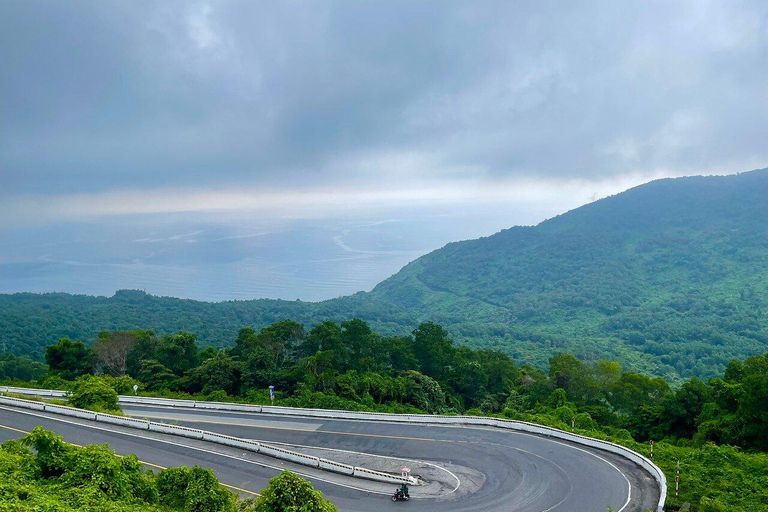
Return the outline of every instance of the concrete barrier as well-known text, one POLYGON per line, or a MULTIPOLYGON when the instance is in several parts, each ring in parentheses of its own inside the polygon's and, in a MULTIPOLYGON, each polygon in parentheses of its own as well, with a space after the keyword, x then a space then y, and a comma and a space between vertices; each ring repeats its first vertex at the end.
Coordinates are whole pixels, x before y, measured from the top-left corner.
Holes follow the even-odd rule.
POLYGON ((64 406, 48 404, 45 404, 44 410, 47 412, 85 419, 92 420, 96 420, 96 413, 91 411, 64 406))
POLYGON ((240 404, 233 404, 217 402, 195 401, 194 404, 194 408, 213 410, 221 410, 236 411, 256 413, 262 412, 262 408, 260 405, 240 404))
POLYGON ((222 434, 212 433, 214 432, 203 431, 203 440, 219 444, 244 449, 256 453, 260 453, 260 443, 253 441, 246 440, 222 434))
POLYGON ((191 400, 172 399, 149 397, 141 397, 126 395, 120 395, 118 399, 119 403, 132 403, 142 405, 151 405, 175 407, 182 407, 195 408, 195 401, 191 400))
POLYGON ((137 419, 136 418, 124 417, 101 413, 97 413, 95 419, 97 422, 101 422, 145 430, 149 430, 149 421, 137 419))
POLYGON ((386 483, 404 484, 414 484, 418 482, 412 477, 409 478, 403 477, 359 467, 354 467, 353 476, 386 483))
POLYGON ((149 422, 148 430, 164 433, 195 439, 202 440, 203 438, 203 431, 186 427, 153 422, 149 422))
POLYGON ((319 458, 319 468, 334 472, 340 473, 345 475, 352 476, 354 475, 354 468, 353 466, 337 462, 322 458, 319 458))
POLYGON ((42 402, 39 402, 9 397, 2 396, 0 399, 0 404, 28 409, 43 411, 46 405, 42 402))
POLYGON ((300 453, 270 445, 261 443, 259 453, 267 455, 276 458, 293 462, 307 466, 319 468, 319 458, 314 456, 305 455, 300 453))
POLYGON ((68 391, 58 390, 39 389, 31 388, 25 388, 6 386, 0 387, 0 392, 7 392, 26 395, 46 397, 65 397, 68 391))

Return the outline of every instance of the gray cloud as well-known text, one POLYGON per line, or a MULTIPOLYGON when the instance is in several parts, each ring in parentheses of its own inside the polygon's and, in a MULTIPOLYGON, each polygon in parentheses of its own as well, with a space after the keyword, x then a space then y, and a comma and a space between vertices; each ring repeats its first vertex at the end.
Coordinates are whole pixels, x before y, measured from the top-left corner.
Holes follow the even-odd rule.
POLYGON ((631 174, 652 176, 705 172, 733 172, 764 166, 768 160, 768 7, 765 2, 589 2, 578 5, 561 2, 251 2, 54 2, 15 0, 0 3, 0 194, 88 194, 117 190, 228 187, 308 188, 350 183, 357 187, 478 180, 506 180, 527 177, 601 179, 631 174))

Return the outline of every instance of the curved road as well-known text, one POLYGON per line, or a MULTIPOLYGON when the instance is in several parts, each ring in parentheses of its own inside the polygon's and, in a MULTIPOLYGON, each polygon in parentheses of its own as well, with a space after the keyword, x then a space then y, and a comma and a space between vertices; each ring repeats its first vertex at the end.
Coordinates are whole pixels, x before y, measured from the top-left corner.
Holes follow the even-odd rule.
POLYGON ((477 511, 542 512, 604 512, 609 507, 621 512, 640 512, 655 508, 659 490, 649 475, 621 457, 544 437, 489 428, 407 424, 315 418, 192 409, 123 405, 124 412, 132 416, 188 426, 248 439, 306 447, 318 447, 411 460, 419 467, 428 467, 417 461, 425 461, 446 479, 446 485, 430 497, 420 496, 420 486, 412 487, 410 503, 392 503, 386 494, 395 486, 388 484, 367 484, 362 481, 284 464, 268 457, 253 456, 207 443, 170 436, 118 428, 110 425, 0 406, 0 439, 16 438, 38 425, 56 432, 74 444, 107 443, 119 454, 134 453, 149 466, 162 467, 196 464, 212 468, 221 481, 244 495, 257 493, 284 467, 302 473, 343 511, 381 512, 382 507, 404 506, 422 512, 477 511))

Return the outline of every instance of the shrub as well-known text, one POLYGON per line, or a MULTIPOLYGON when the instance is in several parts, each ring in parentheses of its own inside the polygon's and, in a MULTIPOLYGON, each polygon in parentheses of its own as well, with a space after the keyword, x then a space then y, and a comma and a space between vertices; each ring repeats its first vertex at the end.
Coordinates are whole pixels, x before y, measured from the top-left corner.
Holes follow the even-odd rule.
POLYGON ((311 483, 288 471, 283 471, 281 474, 271 479, 269 485, 255 503, 254 512, 337 512, 338 510, 329 500, 325 499, 320 491, 314 489, 311 483))
POLYGON ((236 495, 221 486, 211 470, 196 466, 192 468, 182 467, 165 469, 157 476, 157 487, 161 503, 173 508, 190 512, 235 512, 236 495))
POLYGON ((92 410, 109 411, 120 411, 118 403, 118 394, 106 380, 100 377, 89 375, 85 375, 76 380, 69 395, 69 403, 75 407, 92 410))

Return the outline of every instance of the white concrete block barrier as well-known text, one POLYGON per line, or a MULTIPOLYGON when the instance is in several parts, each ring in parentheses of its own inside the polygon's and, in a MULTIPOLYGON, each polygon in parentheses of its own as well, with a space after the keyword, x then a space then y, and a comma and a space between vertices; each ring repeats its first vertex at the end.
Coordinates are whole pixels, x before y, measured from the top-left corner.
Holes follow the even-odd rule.
POLYGON ((145 430, 149 430, 149 421, 129 417, 125 417, 101 413, 97 413, 95 419, 97 422, 101 422, 145 430))
POLYGON ((204 431, 181 426, 152 422, 150 420, 148 430, 190 438, 199 440, 203 440, 203 432, 204 431))
POLYGON ((319 468, 322 469, 343 474, 350 476, 354 476, 354 467, 350 465, 344 464, 326 459, 322 458, 319 458, 319 468))
POLYGON ((74 417, 91 420, 96 420, 96 413, 91 411, 64 406, 48 404, 44 404, 45 406, 44 411, 67 416, 74 417))
POLYGON ((36 389, 34 388, 25 388, 6 386, 0 386, 0 392, 28 395, 46 397, 65 397, 68 392, 61 390, 36 389))
POLYGON ((406 484, 416 484, 417 480, 413 477, 409 477, 395 476, 390 474, 359 467, 354 467, 353 476, 387 483, 406 484))
POLYGON ((4 396, 0 396, 0 404, 28 409, 35 410, 43 411, 45 407, 45 403, 41 402, 32 401, 4 396))
POLYGON ((203 440, 215 443, 238 448, 247 450, 256 453, 260 453, 260 443, 225 435, 206 431, 203 431, 203 440))
POLYGON ((237 404, 217 402, 195 401, 191 407, 210 410, 221 410, 236 411, 258 413, 262 412, 262 407, 259 405, 241 404, 237 404))
POLYGON ((270 445, 261 443, 260 448, 260 453, 276 458, 293 462, 307 466, 317 468, 319 468, 319 458, 314 456, 306 455, 300 453, 270 445))
POLYGON ((415 479, 407 480, 402 477, 351 466, 334 461, 304 454, 283 448, 216 433, 181 426, 160 423, 102 413, 96 413, 81 409, 10 397, 0 396, 0 405, 5 405, 47 412, 85 419, 137 429, 146 430, 216 443, 249 451, 315 468, 343 474, 350 476, 391 483, 415 483, 415 479))
POLYGON ((187 407, 191 408, 195 406, 195 401, 191 400, 173 399, 149 397, 141 397, 126 395, 120 395, 118 399, 119 403, 131 403, 139 405, 150 405, 176 407, 187 407))

